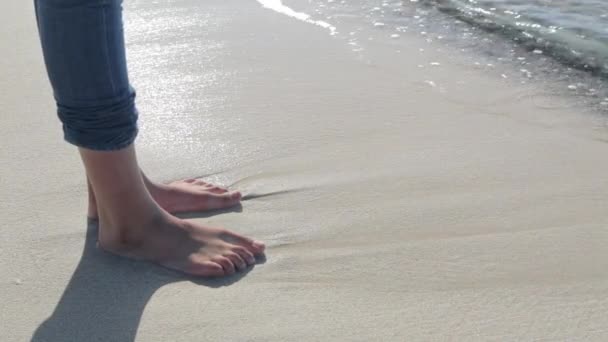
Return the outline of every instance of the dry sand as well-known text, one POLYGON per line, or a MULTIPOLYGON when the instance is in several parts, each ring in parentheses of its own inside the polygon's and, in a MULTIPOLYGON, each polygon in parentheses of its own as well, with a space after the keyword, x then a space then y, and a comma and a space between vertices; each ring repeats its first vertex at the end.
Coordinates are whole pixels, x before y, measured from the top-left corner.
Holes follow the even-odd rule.
POLYGON ((378 41, 361 55, 320 27, 264 9, 256 1, 129 1, 125 4, 131 79, 138 92, 142 131, 137 143, 141 164, 152 178, 166 180, 198 176, 240 189, 248 195, 240 209, 191 216, 197 220, 230 228, 268 242, 267 260, 241 277, 214 281, 186 279, 157 267, 110 256, 95 248, 95 227, 85 224, 86 181, 75 148, 63 142, 42 60, 30 1, 5 2, 0 21, 0 75, 1 134, 0 325, 0 341, 473 341, 552 340, 604 341, 608 339, 608 147, 600 120, 565 101, 550 96, 537 85, 522 86, 462 65, 442 54, 415 54, 422 43, 411 37, 411 51, 396 52, 389 42, 378 41), (432 68, 416 67, 434 61, 442 64, 432 68))

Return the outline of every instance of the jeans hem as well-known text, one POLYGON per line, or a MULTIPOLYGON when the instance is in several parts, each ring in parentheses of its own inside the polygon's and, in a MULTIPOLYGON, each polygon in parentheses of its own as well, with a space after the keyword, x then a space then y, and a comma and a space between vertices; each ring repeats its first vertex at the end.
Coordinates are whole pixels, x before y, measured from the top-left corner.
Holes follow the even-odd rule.
POLYGON ((106 144, 96 144, 84 143, 68 136, 64 136, 64 140, 69 143, 79 148, 89 149, 90 150, 104 152, 109 152, 121 150, 126 148, 133 144, 137 138, 138 132, 136 131, 132 137, 126 140, 119 143, 110 145, 106 144))

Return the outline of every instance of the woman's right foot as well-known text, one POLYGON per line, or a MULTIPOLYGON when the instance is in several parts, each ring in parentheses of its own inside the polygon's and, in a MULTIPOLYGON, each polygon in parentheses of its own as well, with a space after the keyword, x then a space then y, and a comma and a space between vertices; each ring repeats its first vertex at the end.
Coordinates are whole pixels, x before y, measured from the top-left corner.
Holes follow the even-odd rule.
POLYGON ((213 228, 177 218, 161 211, 158 216, 142 227, 104 227, 104 219, 101 220, 99 242, 100 246, 109 252, 130 258, 154 262, 168 268, 192 275, 210 277, 218 277, 230 275, 254 265, 258 256, 263 256, 265 248, 264 244, 224 229, 213 228))

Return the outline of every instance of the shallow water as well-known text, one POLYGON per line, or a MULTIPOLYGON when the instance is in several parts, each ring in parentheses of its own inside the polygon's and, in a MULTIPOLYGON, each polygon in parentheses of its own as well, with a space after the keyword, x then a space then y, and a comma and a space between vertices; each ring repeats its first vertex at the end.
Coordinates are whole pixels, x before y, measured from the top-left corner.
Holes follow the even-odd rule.
POLYGON ((591 0, 576 1, 520 0, 421 0, 420 4, 435 7, 440 11, 456 17, 472 25, 497 33, 522 44, 531 50, 540 53, 547 53, 557 60, 574 67, 585 70, 602 77, 608 77, 608 5, 605 1, 591 0))
MULTIPOLYGON (((314 0, 303 2, 287 0, 283 2, 307 13, 315 20, 321 20, 332 28, 330 33, 346 38, 354 51, 365 50, 367 41, 371 40, 371 30, 379 30, 398 44, 399 38, 405 34, 419 35, 433 46, 443 43, 467 52, 472 64, 492 67, 496 70, 505 67, 497 75, 524 83, 542 80, 545 87, 573 95, 584 101, 605 111, 608 106, 608 2, 597 0, 570 1, 528 0, 314 0)), ((402 50, 407 51, 408 46, 403 45, 402 50)))
POLYGON ((329 0, 316 2, 317 12, 323 12, 333 17, 358 16, 365 18, 377 16, 406 24, 415 24, 419 27, 425 27, 429 17, 439 12, 444 15, 443 20, 454 18, 480 29, 498 34, 523 45, 532 52, 548 54, 559 61, 603 77, 608 77, 608 2, 595 0, 574 1, 522 0, 430 0, 340 1, 329 0))

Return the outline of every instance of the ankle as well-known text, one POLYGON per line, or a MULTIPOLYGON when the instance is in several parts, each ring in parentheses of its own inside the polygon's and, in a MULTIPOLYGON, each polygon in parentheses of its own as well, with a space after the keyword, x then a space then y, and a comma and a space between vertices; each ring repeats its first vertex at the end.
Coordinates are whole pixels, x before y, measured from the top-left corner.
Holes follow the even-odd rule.
POLYGON ((147 234, 150 228, 159 226, 167 221, 163 212, 160 208, 155 208, 147 211, 144 215, 135 213, 131 216, 121 217, 109 217, 104 213, 100 213, 99 222, 99 243, 102 248, 115 252, 127 252, 137 249, 144 244, 147 234))
POLYGON ((94 192, 91 185, 89 181, 87 180, 88 203, 87 216, 90 219, 96 220, 98 217, 98 213, 96 200, 94 192))

